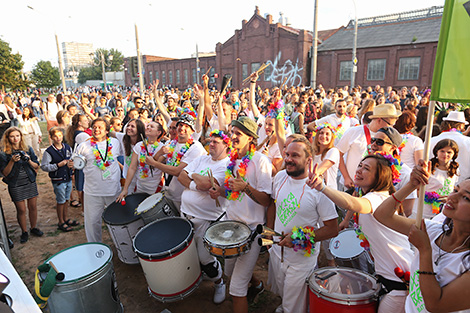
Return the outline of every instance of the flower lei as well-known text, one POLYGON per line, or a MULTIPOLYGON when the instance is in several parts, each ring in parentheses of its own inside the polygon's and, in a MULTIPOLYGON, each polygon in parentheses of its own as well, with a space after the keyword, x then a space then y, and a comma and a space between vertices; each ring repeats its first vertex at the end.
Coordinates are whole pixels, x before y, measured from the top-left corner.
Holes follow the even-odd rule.
POLYGON ((193 144, 194 140, 191 136, 188 141, 186 143, 176 155, 175 154, 175 148, 178 141, 176 139, 170 142, 169 151, 167 155, 167 164, 173 166, 177 166, 181 163, 181 159, 184 155, 189 149, 192 144, 193 144))
POLYGON ((112 153, 112 146, 111 141, 109 137, 107 139, 107 148, 105 160, 107 161, 103 161, 101 154, 98 148, 98 144, 97 143, 93 137, 91 137, 90 140, 90 144, 92 148, 92 151, 95 157, 95 163, 98 167, 100 169, 104 171, 106 170, 106 168, 110 166, 113 160, 112 153))
POLYGON ((412 134, 412 132, 408 132, 404 134, 402 134, 402 142, 398 148, 400 155, 402 151, 409 139, 409 138, 412 134))
POLYGON ((403 162, 402 164, 400 157, 397 155, 395 158, 393 155, 387 154, 381 151, 382 152, 376 152, 376 154, 381 155, 386 159, 387 159, 390 165, 392 172, 393 183, 394 185, 401 181, 400 176, 400 171, 402 168, 403 162))
POLYGON ((434 214, 438 214, 440 210, 440 205, 441 201, 439 201, 439 199, 440 195, 436 192, 433 191, 429 192, 426 191, 424 200, 425 204, 428 204, 432 206, 432 213, 434 214))
POLYGON ((301 250, 305 251, 304 256, 309 257, 314 253, 315 249, 315 237, 314 228, 310 226, 303 227, 299 226, 299 227, 293 226, 291 238, 294 240, 292 242, 294 246, 293 248, 295 252, 301 250))
POLYGON ((231 140, 223 131, 216 129, 210 133, 210 136, 212 136, 214 135, 219 137, 228 145, 230 153, 232 150, 232 145, 231 140))
MULTIPOLYGON (((228 184, 230 178, 235 177, 233 172, 236 162, 238 158, 238 152, 236 149, 231 152, 230 157, 230 162, 225 172, 225 179, 224 183, 226 196, 228 200, 237 200, 241 192, 237 191, 232 191, 229 187, 229 182, 228 184)), ((253 156, 256 150, 255 145, 251 144, 249 149, 244 157, 243 157, 239 166, 238 172, 239 176, 243 179, 246 175, 247 167, 253 156)))
POLYGON ((150 169, 148 165, 145 161, 146 159, 147 154, 152 157, 153 152, 156 150, 159 145, 157 141, 149 146, 148 145, 149 151, 147 151, 143 143, 141 146, 141 150, 139 155, 139 159, 140 177, 142 178, 146 178, 150 175, 148 175, 150 169))
POLYGON ((323 123, 317 126, 315 130, 315 133, 317 133, 321 130, 325 128, 329 128, 332 132, 334 137, 336 133, 337 128, 336 130, 330 123, 326 122, 324 123, 323 123))
POLYGON ((197 116, 197 112, 191 107, 192 108, 185 108, 179 113, 182 115, 186 114, 190 115, 194 118, 198 117, 197 116))
POLYGON ((268 108, 269 108, 268 116, 272 118, 279 119, 279 120, 284 119, 284 114, 285 106, 283 101, 281 100, 276 101, 278 102, 272 102, 270 103, 268 108))
POLYGON ((457 132, 461 134, 463 133, 455 128, 452 128, 452 129, 444 131, 441 132, 457 132))
MULTIPOLYGON (((358 213, 355 213, 353 216, 354 223, 353 227, 356 234, 357 238, 361 240, 360 246, 364 248, 365 249, 363 250, 370 251, 370 244, 367 238, 364 233, 363 234, 362 228, 358 223, 358 213)), ((356 193, 358 197, 362 197, 362 189, 356 186, 355 189, 356 193)))

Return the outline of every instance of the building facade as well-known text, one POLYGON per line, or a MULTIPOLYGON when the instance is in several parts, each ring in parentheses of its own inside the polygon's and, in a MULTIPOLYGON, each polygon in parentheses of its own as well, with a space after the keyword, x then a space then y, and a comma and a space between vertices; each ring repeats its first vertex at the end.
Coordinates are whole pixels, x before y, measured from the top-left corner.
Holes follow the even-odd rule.
POLYGON ((62 42, 62 51, 64 59, 64 70, 68 71, 73 70, 77 71, 81 68, 91 66, 93 65, 93 61, 89 54, 94 54, 93 44, 89 43, 66 42, 62 42))

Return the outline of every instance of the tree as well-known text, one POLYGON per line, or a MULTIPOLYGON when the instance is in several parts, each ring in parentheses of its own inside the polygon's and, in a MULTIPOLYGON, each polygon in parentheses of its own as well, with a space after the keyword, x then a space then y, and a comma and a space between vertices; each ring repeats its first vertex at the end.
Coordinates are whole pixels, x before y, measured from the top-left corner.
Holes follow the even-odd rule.
POLYGON ((90 67, 86 67, 81 69, 78 77, 78 81, 80 84, 84 84, 87 80, 101 80, 102 78, 101 70, 101 66, 94 66, 90 67))
POLYGON ((105 71, 112 71, 110 72, 122 71, 124 63, 124 57, 122 53, 116 49, 113 48, 109 50, 102 48, 100 48, 95 51, 93 58, 94 62, 94 64, 99 65, 100 69, 100 74, 101 72, 101 54, 102 52, 104 58, 105 64, 105 71), (114 56, 112 62, 109 57, 110 55, 114 56))
POLYGON ((14 54, 11 53, 11 49, 8 43, 0 39, 0 86, 4 86, 5 88, 18 89, 23 89, 27 87, 29 83, 24 77, 22 71, 24 63, 22 60, 22 56, 18 53, 14 54))
POLYGON ((51 61, 39 61, 34 67, 32 71, 32 79, 35 84, 40 88, 52 88, 61 85, 60 73, 58 68, 52 66, 51 61))

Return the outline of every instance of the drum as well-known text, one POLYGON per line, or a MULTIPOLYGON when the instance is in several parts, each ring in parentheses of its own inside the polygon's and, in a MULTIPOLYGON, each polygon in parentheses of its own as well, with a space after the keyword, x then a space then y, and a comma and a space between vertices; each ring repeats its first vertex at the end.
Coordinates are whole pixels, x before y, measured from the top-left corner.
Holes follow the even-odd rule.
POLYGON ((148 284, 150 294, 158 300, 162 302, 171 302, 183 299, 192 293, 198 286, 202 280, 202 276, 195 241, 193 240, 194 230, 192 223, 188 219, 177 217, 167 217, 153 222, 147 225, 139 231, 134 240, 133 245, 138 257, 148 284))
POLYGON ((354 268, 371 274, 375 274, 374 264, 370 257, 369 253, 360 246, 361 240, 357 236, 353 229, 346 229, 339 232, 338 236, 335 237, 330 240, 329 250, 334 257, 337 265, 344 267, 354 268))
POLYGON ((203 240, 206 248, 211 255, 218 256, 225 258, 235 258, 248 252, 251 247, 251 239, 252 231, 245 223, 237 221, 220 221, 209 226, 205 233, 203 240))
POLYGON ((85 167, 87 162, 85 157, 81 155, 77 154, 73 154, 71 158, 74 163, 74 168, 78 170, 82 170, 85 167))
POLYGON ((107 226, 114 244, 116 248, 119 259, 124 263, 129 264, 139 264, 138 258, 133 249, 132 243, 135 236, 140 229, 145 225, 142 219, 137 215, 135 215, 135 208, 145 199, 150 195, 143 193, 138 193, 125 197, 125 205, 114 202, 106 208, 102 215, 102 217, 107 226))
POLYGON ((48 306, 51 313, 61 313, 65 311, 69 313, 93 312, 100 313, 108 313, 123 312, 123 308, 119 298, 115 276, 112 261, 112 251, 107 245, 100 243, 85 243, 65 249, 49 258, 45 263, 52 262, 59 272, 65 273, 65 277, 63 281, 58 281, 51 294, 48 300, 48 306))
POLYGON ((150 196, 140 203, 136 209, 136 215, 140 215, 146 225, 156 220, 166 217, 179 216, 179 212, 171 201, 164 196, 164 193, 157 193, 150 196))
POLYGON ((348 268, 336 267, 324 267, 314 271, 307 282, 309 286, 309 301, 310 313, 322 313, 326 312, 333 313, 377 313, 377 302, 380 285, 373 276, 358 270, 348 268))

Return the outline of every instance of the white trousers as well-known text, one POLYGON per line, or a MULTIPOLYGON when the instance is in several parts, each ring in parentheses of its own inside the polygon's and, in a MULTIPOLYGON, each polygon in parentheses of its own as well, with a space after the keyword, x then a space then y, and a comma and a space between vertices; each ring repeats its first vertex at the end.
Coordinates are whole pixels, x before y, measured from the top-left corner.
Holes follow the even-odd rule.
POLYGON ((84 193, 84 226, 87 239, 88 242, 102 242, 102 215, 105 208, 115 201, 118 195, 112 196, 94 196, 84 193))

